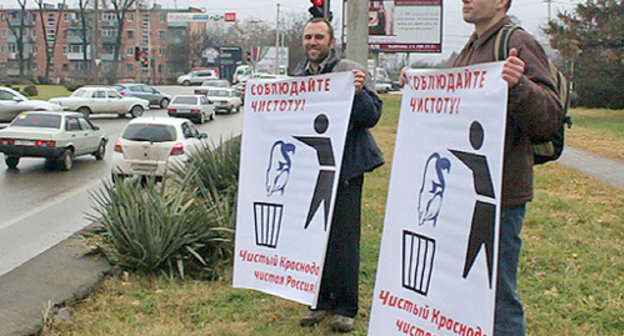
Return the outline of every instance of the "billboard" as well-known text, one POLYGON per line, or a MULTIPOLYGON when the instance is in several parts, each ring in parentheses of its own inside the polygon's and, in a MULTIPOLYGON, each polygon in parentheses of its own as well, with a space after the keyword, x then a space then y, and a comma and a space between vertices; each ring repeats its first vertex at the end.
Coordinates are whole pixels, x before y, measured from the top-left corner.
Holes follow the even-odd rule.
POLYGON ((369 5, 369 45, 371 49, 386 52, 405 52, 409 51, 439 53, 442 51, 442 0, 398 0, 386 1, 370 0, 369 5))

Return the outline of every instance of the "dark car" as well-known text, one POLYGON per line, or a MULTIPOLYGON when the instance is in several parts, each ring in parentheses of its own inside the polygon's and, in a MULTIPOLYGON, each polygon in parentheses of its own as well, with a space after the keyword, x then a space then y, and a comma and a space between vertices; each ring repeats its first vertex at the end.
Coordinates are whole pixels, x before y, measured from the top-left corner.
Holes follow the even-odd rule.
POLYGON ((114 85, 114 87, 121 95, 126 96, 131 96, 143 99, 148 100, 150 105, 156 105, 162 108, 167 108, 172 97, 168 94, 160 91, 148 85, 140 83, 119 83, 114 85))

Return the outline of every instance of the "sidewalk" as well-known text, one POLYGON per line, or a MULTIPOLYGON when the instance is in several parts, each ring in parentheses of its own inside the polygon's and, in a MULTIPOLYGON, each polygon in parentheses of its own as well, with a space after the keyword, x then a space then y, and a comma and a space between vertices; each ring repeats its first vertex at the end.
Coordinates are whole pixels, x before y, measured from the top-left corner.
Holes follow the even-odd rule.
MULTIPOLYGON (((111 268, 105 258, 89 256, 80 256, 83 251, 78 238, 74 236, 60 243, 8 273, 0 277, 0 336, 24 336, 36 333, 41 329, 43 312, 49 301, 52 306, 71 302, 87 295, 111 268)), ((624 164, 613 160, 603 158, 591 153, 567 146, 563 155, 558 161, 561 164, 576 169, 594 177, 604 180, 624 190, 624 164)))

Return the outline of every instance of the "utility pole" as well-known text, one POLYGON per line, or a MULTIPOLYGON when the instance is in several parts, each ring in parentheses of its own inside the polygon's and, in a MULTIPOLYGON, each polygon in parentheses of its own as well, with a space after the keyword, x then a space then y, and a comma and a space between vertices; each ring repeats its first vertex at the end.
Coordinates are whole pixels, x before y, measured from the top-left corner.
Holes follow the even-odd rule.
POLYGON ((99 14, 98 1, 100 0, 94 0, 94 23, 92 31, 93 32, 92 47, 92 64, 94 72, 94 78, 95 84, 99 84, 99 69, 98 54, 99 32, 99 14))
POLYGON ((275 56, 275 75, 279 74, 280 56, 280 5, 281 4, 277 3, 276 27, 276 31, 275 56))
MULTIPOLYGON (((135 1, 135 18, 136 28, 134 36, 135 42, 135 46, 139 46, 140 47, 139 39, 141 35, 140 14, 140 0, 135 1)), ((142 70, 141 60, 138 61, 140 62, 136 65, 135 80, 136 82, 140 82, 140 78, 142 70)))
POLYGON ((544 0, 547 2, 548 14, 548 20, 550 23, 551 19, 551 6, 552 0, 544 0))
POLYGON ((368 11, 369 1, 351 0, 348 4, 347 42, 346 57, 351 60, 355 61, 366 67, 367 66, 368 52, 368 11))

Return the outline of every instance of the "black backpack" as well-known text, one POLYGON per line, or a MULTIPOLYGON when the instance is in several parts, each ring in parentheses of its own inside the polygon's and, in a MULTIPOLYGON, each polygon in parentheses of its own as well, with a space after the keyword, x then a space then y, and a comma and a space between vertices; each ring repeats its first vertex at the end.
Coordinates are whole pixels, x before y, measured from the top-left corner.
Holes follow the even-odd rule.
MULTIPOLYGON (((563 117, 561 123, 554 132, 542 141, 532 144, 534 160, 534 164, 541 164, 558 159, 563 151, 564 145, 564 135, 565 125, 570 128, 572 124, 571 118, 568 114, 570 83, 562 72, 558 70, 552 62, 548 60, 551 75, 555 84, 563 107, 562 111, 563 117)), ((513 31, 523 28, 513 25, 506 25, 497 32, 494 49, 494 54, 495 60, 501 61, 506 59, 508 55, 510 37, 513 31)))

